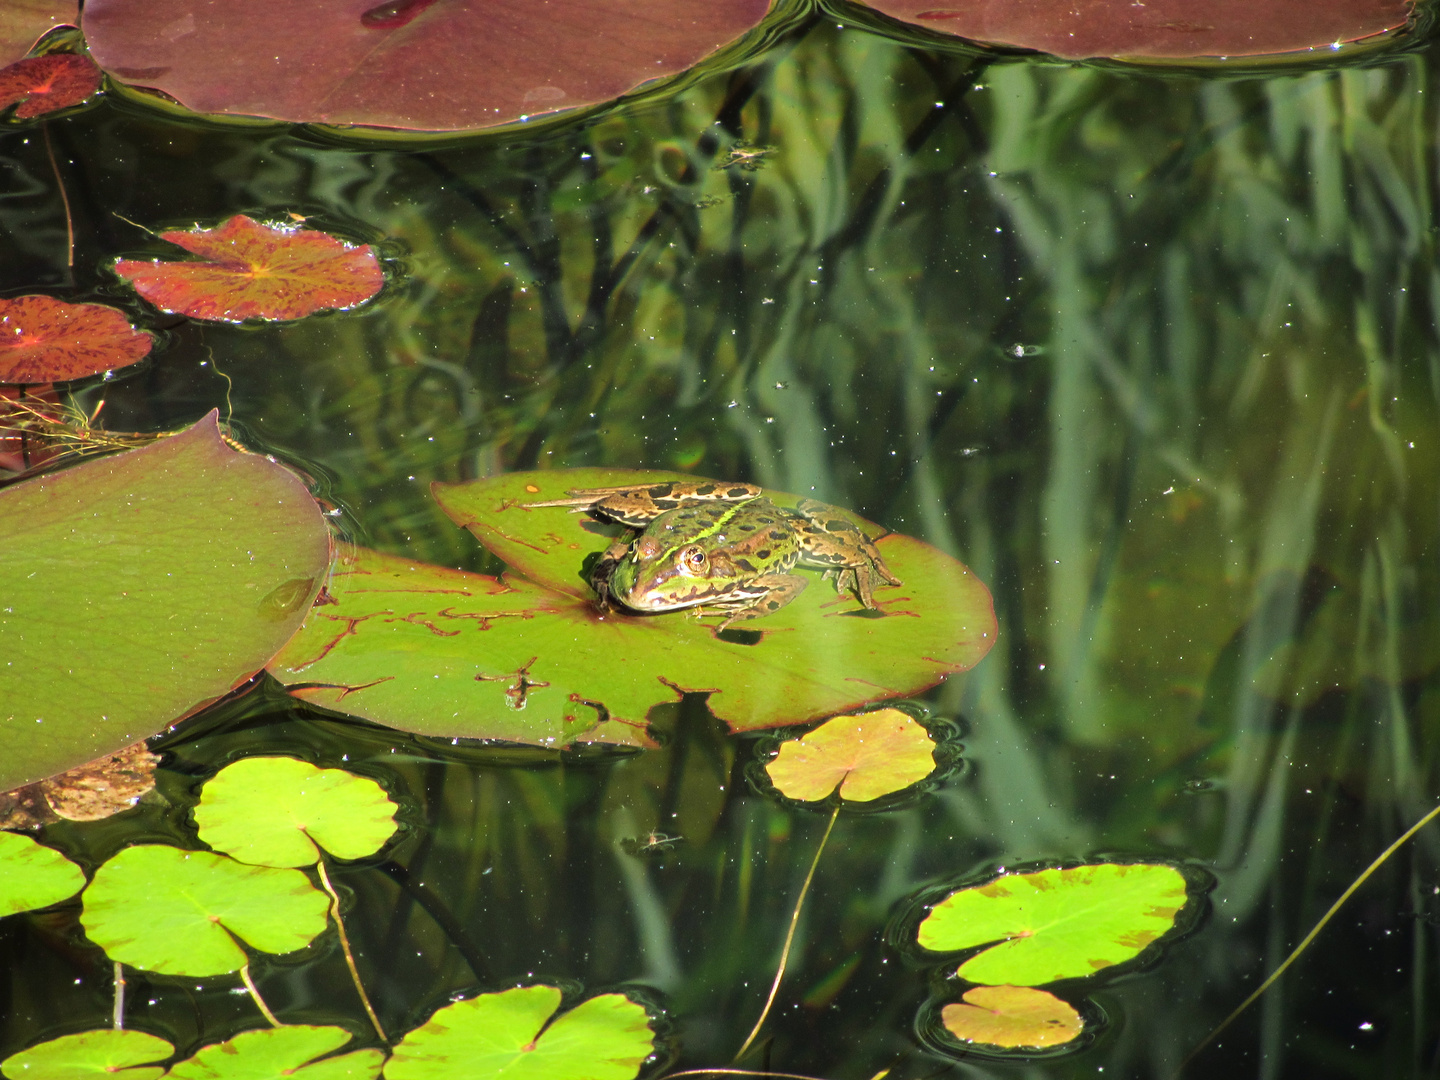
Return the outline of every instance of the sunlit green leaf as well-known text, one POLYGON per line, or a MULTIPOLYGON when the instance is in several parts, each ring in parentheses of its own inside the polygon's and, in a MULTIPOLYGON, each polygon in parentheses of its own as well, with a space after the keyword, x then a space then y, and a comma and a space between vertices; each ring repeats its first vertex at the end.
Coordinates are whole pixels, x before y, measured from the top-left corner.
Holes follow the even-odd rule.
POLYGON ((201 841, 243 862, 282 867, 310 866, 318 859, 317 845, 337 858, 356 859, 376 852, 394 832, 394 805, 375 781, 337 769, 323 769, 289 757, 252 757, 230 764, 204 785, 195 815, 201 841))
POLYGON ((89 762, 147 736, 252 676, 296 630, 318 589, 329 558, 329 539, 320 509, 297 476, 263 456, 237 453, 222 442, 214 413, 192 428, 144 447, 0 489, 0 548, 4 553, 4 602, 0 606, 0 736, 7 749, 0 766, 1 791, 89 762))
POLYGON ((783 742, 776 757, 765 766, 771 781, 782 795, 800 801, 813 801, 825 798, 838 787, 842 799, 855 802, 869 801, 901 790, 925 778, 934 769, 933 742, 923 726, 900 710, 890 708, 834 718, 800 738, 783 742))
MULTIPOLYGON (((995 640, 995 623, 989 592, 965 567, 931 546, 898 534, 883 535, 877 546, 903 586, 876 589, 874 613, 806 569, 810 584, 792 604, 719 635, 717 619, 704 622, 685 611, 654 615, 596 611, 584 573, 586 558, 604 549, 619 530, 558 507, 527 509, 522 503, 563 497, 569 488, 613 485, 670 475, 616 470, 584 469, 510 475, 436 490, 443 507, 516 570, 502 580, 429 566, 361 550, 345 553, 328 589, 337 604, 319 606, 270 668, 298 697, 406 730, 553 745, 577 739, 642 744, 648 710, 687 691, 708 692, 709 707, 737 731, 810 721, 884 698, 913 693, 977 662, 995 640)), ((794 505, 796 498, 772 493, 776 502, 794 505)), ((884 531, 866 523, 872 537, 884 531)))
POLYGON ((653 1036, 645 1009, 619 993, 590 998, 545 1026, 561 1002, 561 990, 546 986, 532 986, 483 995, 440 1008, 424 1026, 410 1032, 395 1050, 385 1070, 387 1080, 536 1080, 632 1080, 653 1049, 653 1036))
POLYGON ((164 1067, 144 1065, 170 1057, 175 1050, 169 1042, 156 1036, 133 1030, 98 1029, 64 1036, 35 1045, 0 1062, 0 1071, 10 1080, 81 1080, 86 1077, 112 1076, 124 1080, 155 1080, 165 1072, 164 1067))
POLYGON ((85 885, 84 875, 80 868, 55 850, 42 845, 30 837, 12 832, 0 832, 0 916, 48 906, 74 895, 85 885))
POLYGON ((175 1065, 167 1075, 172 1080, 275 1080, 280 1077, 293 1077, 304 1080, 371 1080, 379 1075, 384 1059, 383 1052, 377 1049, 366 1049, 308 1064, 318 1057, 342 1046, 351 1038, 350 1033, 342 1028, 329 1026, 288 1025, 283 1027, 245 1031, 223 1042, 203 1047, 190 1058, 175 1065))
POLYGON ((208 852, 183 850, 162 845, 143 845, 125 849, 99 868, 84 895, 82 922, 87 936, 115 961, 158 972, 199 977, 237 971, 248 959, 230 935, 261 952, 286 953, 303 947, 326 928, 328 900, 300 871, 248 865, 208 852))
POLYGON ((924 948, 942 953, 1000 941, 961 965, 957 974, 975 983, 1033 986, 1061 979, 1089 975, 1132 958, 1169 931, 1188 898, 1185 878, 1173 867, 1161 864, 1098 864, 1003 875, 983 885, 960 890, 938 903, 918 927, 918 942, 924 948))
POLYGON ((1072 1041, 1082 1033, 1085 1024, 1078 1012, 1066 1002, 1045 991, 1019 986, 976 986, 963 995, 964 1002, 944 1005, 941 1013, 943 1026, 957 1039, 1004 1048, 1038 1048, 1062 1045, 1072 1041))

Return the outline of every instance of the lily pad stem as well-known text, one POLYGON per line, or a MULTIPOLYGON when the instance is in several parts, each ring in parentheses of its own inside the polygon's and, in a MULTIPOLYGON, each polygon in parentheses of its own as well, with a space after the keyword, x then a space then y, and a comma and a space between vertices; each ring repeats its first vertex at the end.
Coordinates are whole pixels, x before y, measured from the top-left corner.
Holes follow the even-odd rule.
POLYGON ((1373 873, 1422 828, 1440 815, 1439 804, 1399 837, 1366 868, 1339 897, 1274 972, 1195 1047, 1189 1053, 1174 1073, 1177 1078, 1202 1050, 1224 1031, 1252 1004, 1270 988, 1312 942, 1339 910, 1373 873))
POLYGON ((112 1014, 112 1026, 116 1031, 123 1030, 124 996, 126 983, 123 973, 123 965, 118 961, 113 964, 114 1002, 112 1014))
POLYGON ((742 1058, 757 1036, 765 1021, 777 995, 785 970, 805 898, 812 883, 819 861, 838 816, 841 804, 838 798, 799 894, 790 922, 776 974, 765 1005, 753 1028, 733 1060, 742 1058))
POLYGON ((331 913, 336 924, 343 954, 353 982, 372 1025, 382 1041, 388 1043, 388 1038, 368 997, 361 982, 341 916, 339 898, 330 881, 326 869, 325 860, 322 855, 317 861, 316 865, 322 885, 331 899, 331 913))
POLYGON ((239 970, 243 982, 256 1005, 269 1023, 276 1028, 284 1026, 267 1006, 260 994, 250 975, 248 962, 239 970))
POLYGON ((761 1071, 720 1067, 722 1068, 696 1069, 667 1074, 663 1080, 672 1080, 677 1077, 700 1076, 739 1076, 773 1078, 783 1078, 783 1080, 821 1080, 821 1078, 812 1077, 805 1074, 795 1074, 765 1070, 761 1071))
POLYGON ((75 236, 70 202, 53 149, 48 120, 41 124, 46 151, 62 201, 67 229, 67 266, 73 270, 74 260, 75 236))

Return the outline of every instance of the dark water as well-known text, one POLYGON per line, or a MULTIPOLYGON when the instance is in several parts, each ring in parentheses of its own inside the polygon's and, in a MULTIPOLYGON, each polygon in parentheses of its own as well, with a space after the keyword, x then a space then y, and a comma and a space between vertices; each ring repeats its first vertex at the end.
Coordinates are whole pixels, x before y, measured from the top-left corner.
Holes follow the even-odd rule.
MULTIPOLYGON (((923 699, 964 730, 966 769, 911 807, 838 819, 756 1067, 836 1077, 1162 1077, 1275 966, 1359 871, 1434 803, 1440 718, 1440 372, 1435 63, 1429 50, 1346 68, 1226 78, 939 55, 824 20, 682 93, 568 122, 430 147, 354 148, 288 129, 193 126, 109 103, 51 125, 76 217, 77 268, 66 271, 64 220, 36 128, 0 135, 4 293, 55 289, 130 304, 101 267, 147 243, 134 227, 210 222, 235 212, 314 214, 312 224, 381 239, 400 274, 383 300, 364 311, 260 329, 178 323, 143 369, 103 388, 112 430, 163 430, 221 407, 245 439, 310 471, 355 541, 445 565, 494 569, 428 499, 428 483, 567 464, 676 468, 816 495, 946 549, 993 589, 1001 637, 988 659, 923 699), (1101 1031, 1082 1052, 1027 1061, 940 1058, 916 1038, 916 1012, 937 987, 885 937, 902 899, 928 884, 1004 866, 1098 855, 1172 859, 1215 874, 1209 917, 1155 966, 1106 981, 1089 998, 1101 1031), (770 149, 751 170, 730 163, 734 146, 770 149)), ((757 1016, 825 816, 775 804, 746 785, 754 741, 727 736, 696 701, 655 713, 665 749, 629 756, 431 744, 310 712, 263 685, 164 739, 173 799, 237 753, 298 752, 382 778, 405 803, 406 836, 390 857, 341 872, 355 900, 350 931, 387 1028, 403 1031, 455 993, 545 979, 575 989, 648 988, 678 1067, 727 1064, 757 1016), (629 854, 653 832, 683 840, 629 854)), ((1284 980, 1184 1075, 1329 1078, 1440 1076, 1440 826, 1388 861, 1284 980)), ((108 1020, 111 968, 63 919, 21 917, 0 925, 6 980, 2 1051, 108 1020)), ((260 1023, 231 980, 177 982, 135 974, 129 1022, 189 1044, 260 1023)), ((258 970, 264 996, 287 1018, 365 1026, 338 953, 326 946, 258 970)), ((126 819, 55 834, 98 860, 126 841, 183 834, 178 816, 147 807, 126 819)))

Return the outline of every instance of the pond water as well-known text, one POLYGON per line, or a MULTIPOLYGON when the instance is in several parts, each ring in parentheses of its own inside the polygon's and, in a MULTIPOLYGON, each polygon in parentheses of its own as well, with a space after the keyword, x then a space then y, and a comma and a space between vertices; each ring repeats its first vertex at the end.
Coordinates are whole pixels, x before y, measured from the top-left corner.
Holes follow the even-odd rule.
MULTIPOLYGON (((151 255, 147 229, 289 213, 382 247, 392 280, 374 305, 283 325, 227 326, 147 316, 165 335, 151 361, 79 396, 115 431, 173 430, 218 407, 240 440, 305 470, 348 540, 417 560, 494 573, 500 565, 430 499, 430 483, 576 465, 676 470, 811 495, 938 547, 968 565, 992 591, 1000 635, 988 657, 915 699, 959 732, 964 764, 933 789, 880 812, 840 814, 816 870, 774 1010, 744 1067, 823 1077, 1165 1077, 1274 968, 1353 879, 1435 801, 1440 712, 1440 289, 1434 50, 1424 48, 1327 68, 1193 74, 930 50, 818 18, 737 65, 666 94, 556 122, 428 144, 343 142, 291 127, 200 125, 115 99, 50 124, 75 226, 75 269, 65 266, 66 220, 36 126, 3 133, 3 293, 52 292, 143 310, 106 270, 117 254, 151 255), (1094 1024, 1082 1049, 1009 1059, 937 1050, 925 1003, 956 998, 943 973, 895 941, 906 900, 934 884, 1095 857, 1170 862, 1215 880, 1199 925, 1150 960, 1068 994, 1094 1024)), ((353 896, 346 926, 382 1022, 403 1032, 451 997, 543 980, 582 997, 621 987, 648 1004, 664 1037, 649 1071, 728 1066, 760 1012, 829 811, 781 803, 752 784, 760 737, 731 735, 694 694, 649 716, 658 750, 551 749, 415 738, 298 704, 265 680, 160 737, 161 791, 182 808, 211 771, 242 754, 291 754, 379 778, 402 804, 403 835, 382 855, 334 871, 353 896)), ((1277 986, 1187 1067, 1184 1076, 1440 1077, 1440 826, 1430 826, 1382 866, 1277 986)), ((109 1021, 113 971, 62 910, 0 926, 5 991, 0 1051, 109 1021)), ((179 980, 129 973, 128 1023, 190 1047, 260 1024, 236 979, 179 980)), ((342 1024, 374 1043, 333 941, 254 969, 264 999, 288 1020, 342 1024)), ((149 803, 105 824, 52 826, 46 835, 93 864, 137 839, 193 843, 182 809, 149 803)))

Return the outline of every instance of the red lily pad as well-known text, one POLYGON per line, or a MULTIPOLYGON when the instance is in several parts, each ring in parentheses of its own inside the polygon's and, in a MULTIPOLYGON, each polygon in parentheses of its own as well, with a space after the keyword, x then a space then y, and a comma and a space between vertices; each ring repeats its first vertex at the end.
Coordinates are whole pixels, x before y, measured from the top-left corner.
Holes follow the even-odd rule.
POLYGON ((705 3, 676 3, 672 0, 454 0, 434 4, 418 0, 306 0, 247 0, 243 3, 214 3, 209 0, 88 0, 82 24, 93 56, 116 80, 162 91, 194 111, 337 124, 358 124, 414 130, 459 130, 489 127, 540 114, 605 102, 650 81, 683 71, 757 25, 768 12, 769 0, 709 0, 705 3))
POLYGON ((1128 0, 868 0, 868 6, 893 18, 933 31, 987 43, 1031 49, 1070 59, 1101 57, 1175 59, 1262 56, 1331 48, 1405 27, 1412 5, 1405 0, 1148 0, 1141 5, 1128 0))
POLYGON ((87 57, 73 54, 53 54, 20 60, 0 70, 0 111, 18 102, 15 117, 27 119, 79 104, 99 90, 101 79, 100 69, 87 57))
POLYGON ((78 0, 5 0, 0 6, 0 66, 8 65, 26 56, 42 36, 57 27, 67 25, 78 25, 78 0))
POLYGON ((123 312, 108 306, 88 303, 74 304, 41 295, 31 295, 0 301, 0 383, 33 385, 79 379, 136 363, 150 352, 152 341, 150 334, 134 329, 123 312))
POLYGON ((383 272, 370 245, 352 245, 327 233, 285 225, 261 224, 244 215, 236 215, 215 228, 161 232, 161 238, 201 257, 204 261, 180 262, 117 260, 115 272, 130 282, 141 296, 161 310, 201 319, 231 322, 258 319, 271 321, 299 319, 321 310, 351 308, 373 297, 383 285, 383 272))

